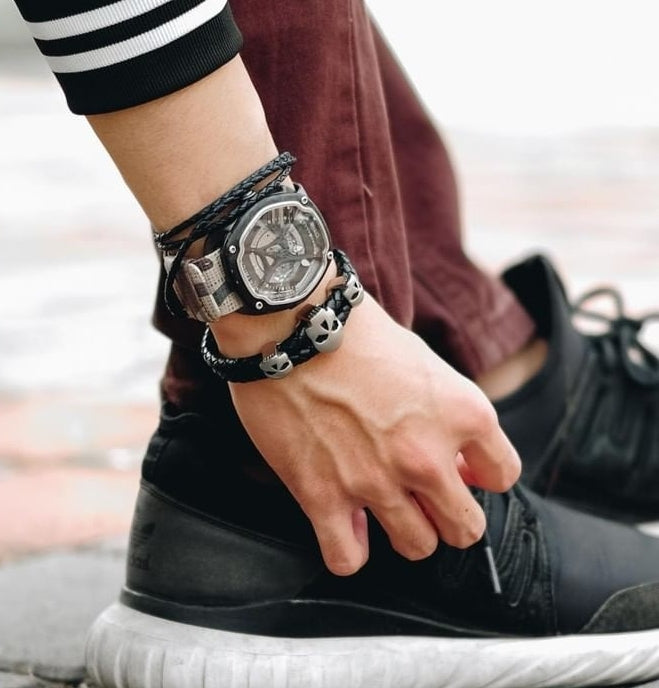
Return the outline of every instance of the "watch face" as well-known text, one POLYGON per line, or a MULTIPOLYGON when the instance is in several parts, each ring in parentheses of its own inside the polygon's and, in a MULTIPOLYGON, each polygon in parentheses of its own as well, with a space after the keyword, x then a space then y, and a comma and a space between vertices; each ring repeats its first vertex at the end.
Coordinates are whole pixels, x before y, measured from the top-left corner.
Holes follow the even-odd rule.
POLYGON ((230 260, 238 274, 243 287, 253 299, 272 307, 292 305, 307 297, 316 286, 325 272, 328 264, 329 234, 324 221, 315 207, 304 194, 285 194, 290 198, 275 202, 268 198, 260 210, 256 206, 256 213, 232 232, 232 237, 238 235, 236 248, 231 247, 231 236, 229 242, 230 260))

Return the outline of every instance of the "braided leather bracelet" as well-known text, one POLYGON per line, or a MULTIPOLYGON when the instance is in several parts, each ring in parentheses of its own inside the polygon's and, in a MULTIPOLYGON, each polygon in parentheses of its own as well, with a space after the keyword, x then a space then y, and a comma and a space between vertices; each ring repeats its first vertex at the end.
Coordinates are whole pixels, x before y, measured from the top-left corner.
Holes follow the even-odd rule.
POLYGON ((201 348, 203 359, 213 372, 223 379, 232 382, 248 382, 266 378, 277 379, 284 377, 291 372, 294 366, 309 360, 319 353, 333 351, 340 346, 343 334, 342 329, 353 307, 359 305, 364 297, 364 291, 354 268, 344 252, 335 248, 333 254, 337 267, 337 277, 341 280, 339 284, 331 286, 328 299, 321 305, 311 308, 288 338, 274 346, 274 351, 241 358, 224 357, 219 351, 210 329, 206 328, 202 340, 201 348))

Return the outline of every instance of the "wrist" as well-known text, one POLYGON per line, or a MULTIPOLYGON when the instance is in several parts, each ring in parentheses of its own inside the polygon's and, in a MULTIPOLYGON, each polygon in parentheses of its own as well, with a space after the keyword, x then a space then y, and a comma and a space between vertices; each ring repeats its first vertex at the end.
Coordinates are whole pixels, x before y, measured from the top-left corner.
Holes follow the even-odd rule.
MULTIPOLYGON (((188 248, 185 253, 185 258, 190 259, 200 258, 204 255, 206 239, 206 236, 193 242, 188 248)), ((256 192, 262 189, 277 178, 277 172, 275 171, 262 180, 253 185, 252 190, 256 192)), ((295 188, 290 176, 286 175, 281 181, 282 188, 289 191, 295 188)), ((186 228, 185 228, 177 234, 177 238, 182 239, 189 235, 195 225, 192 223, 186 228)), ((155 238, 165 230, 158 230, 152 225, 152 233, 155 238)), ((218 214, 217 219, 221 220, 223 216, 228 214, 229 208, 222 213, 218 214)))
POLYGON ((281 342, 291 334, 299 322, 299 314, 307 306, 320 304, 326 299, 329 285, 337 275, 336 263, 332 261, 320 283, 304 303, 290 309, 261 315, 246 315, 236 312, 208 324, 220 351, 226 356, 236 358, 248 356, 261 352, 274 342, 281 342))

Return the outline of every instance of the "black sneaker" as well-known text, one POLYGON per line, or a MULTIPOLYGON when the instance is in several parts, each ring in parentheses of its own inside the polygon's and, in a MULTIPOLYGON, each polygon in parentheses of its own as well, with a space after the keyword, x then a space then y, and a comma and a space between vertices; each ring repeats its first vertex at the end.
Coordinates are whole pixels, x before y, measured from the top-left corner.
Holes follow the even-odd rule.
POLYGON ((510 397, 495 403, 501 425, 523 458, 523 482, 538 493, 601 516, 629 522, 652 520, 659 517, 659 359, 639 342, 638 335, 644 323, 659 313, 635 320, 625 316, 620 295, 613 289, 597 289, 570 305, 563 283, 549 260, 541 255, 535 255, 507 270, 502 276, 537 324, 539 333, 549 344, 548 358, 541 372, 510 397), (586 301, 598 296, 610 296, 617 311, 612 317, 586 311, 586 301), (579 313, 605 321, 607 326, 602 334, 590 334, 574 326, 579 313))
POLYGON ((413 563, 396 554, 375 521, 370 521, 371 557, 364 568, 350 577, 333 576, 325 567, 309 522, 282 484, 260 484, 235 472, 235 449, 222 448, 217 422, 191 413, 169 415, 165 412, 148 449, 131 535, 126 582, 118 601, 98 616, 87 639, 87 662, 91 684, 108 688, 349 688, 524 687, 617 685, 659 677, 659 541, 631 527, 610 522, 546 501, 520 487, 502 495, 477 492, 488 518, 488 538, 464 551, 441 545, 432 557, 413 563))

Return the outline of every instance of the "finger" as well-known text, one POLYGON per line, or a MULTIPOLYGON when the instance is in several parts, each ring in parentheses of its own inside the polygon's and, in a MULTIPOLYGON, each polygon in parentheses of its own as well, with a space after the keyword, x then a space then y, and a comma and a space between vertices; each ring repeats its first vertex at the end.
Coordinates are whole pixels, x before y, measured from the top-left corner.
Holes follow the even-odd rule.
POLYGON ((463 481, 469 486, 478 486, 478 480, 469 466, 466 462, 461 452, 457 452, 455 459, 456 465, 459 474, 463 481))
POLYGON ((457 464, 448 464, 448 470, 444 471, 440 480, 428 485, 421 491, 414 493, 424 512, 435 526, 441 540, 454 547, 465 548, 480 540, 485 529, 485 514, 459 473, 457 464))
POLYGON ((419 560, 429 556, 436 550, 439 540, 437 530, 432 522, 428 518, 413 495, 401 492, 396 499, 385 505, 369 504, 369 508, 385 530, 392 546, 398 553, 410 560, 419 560))
POLYGON ((480 433, 477 438, 467 442, 460 448, 463 458, 469 470, 468 475, 472 484, 484 489, 496 492, 502 492, 511 488, 519 478, 521 471, 521 463, 519 455, 510 441, 500 428, 496 426, 480 433))
POLYGON ((352 516, 353 531, 357 540, 360 544, 365 555, 364 562, 368 559, 369 550, 368 527, 368 521, 365 508, 353 509, 352 516))
POLYGON ((496 412, 491 403, 484 396, 471 405, 469 410, 470 426, 465 433, 462 444, 458 447, 469 469, 470 483, 487 490, 502 492, 511 488, 518 479, 521 472, 521 463, 518 453, 500 426, 496 412))
POLYGON ((368 559, 368 540, 366 512, 362 509, 355 509, 350 503, 345 503, 342 508, 336 508, 332 511, 316 509, 306 512, 310 519, 318 541, 324 561, 328 569, 336 575, 342 576, 351 575, 360 569, 368 559))

